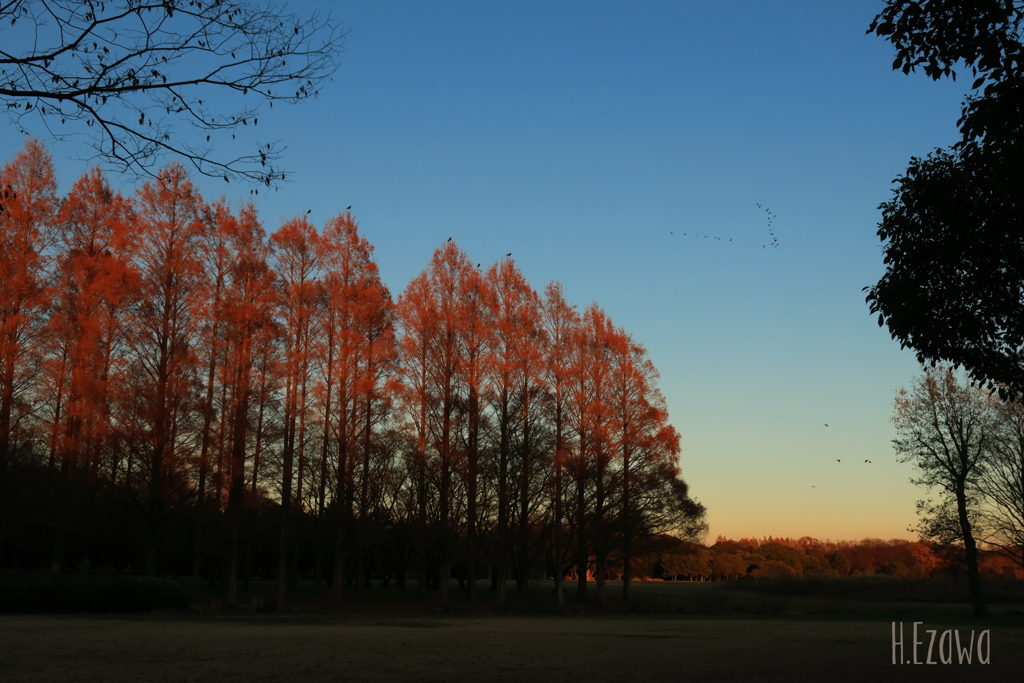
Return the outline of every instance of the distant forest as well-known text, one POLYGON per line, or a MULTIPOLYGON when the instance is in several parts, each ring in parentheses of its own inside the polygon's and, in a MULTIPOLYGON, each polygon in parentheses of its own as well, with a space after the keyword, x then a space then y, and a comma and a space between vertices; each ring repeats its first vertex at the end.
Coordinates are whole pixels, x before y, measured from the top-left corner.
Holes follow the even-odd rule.
MULTIPOLYGON (((676 541, 669 549, 648 555, 641 564, 645 576, 668 579, 706 580, 710 579, 761 578, 772 576, 830 575, 837 576, 882 574, 901 578, 966 577, 965 550, 961 543, 939 543, 924 541, 865 539, 858 541, 823 541, 810 537, 796 539, 781 537, 727 539, 720 535, 710 547, 686 541, 676 541)), ((981 554, 980 567, 983 575, 1024 579, 1024 568, 996 547, 981 554)))
POLYGON ((604 601, 604 580, 646 574, 645 558, 706 534, 705 508, 692 498, 679 469, 680 442, 657 386, 658 374, 643 346, 593 303, 580 312, 553 282, 540 294, 532 289, 510 255, 481 270, 449 238, 396 300, 380 278, 372 249, 347 210, 316 228, 303 213, 266 234, 253 204, 203 200, 182 166, 170 164, 128 198, 113 189, 98 168, 83 175, 65 197, 58 196, 51 158, 42 143, 31 139, 0 174, 0 567, 172 574, 223 586, 230 603, 250 577, 277 578, 281 608, 293 583, 304 575, 329 584, 336 602, 346 586, 364 586, 370 579, 437 587, 442 605, 448 601, 446 576, 457 576, 471 596, 483 578, 503 601, 506 581, 555 576, 562 599, 562 576, 576 576, 583 596, 591 574, 595 600, 604 601))

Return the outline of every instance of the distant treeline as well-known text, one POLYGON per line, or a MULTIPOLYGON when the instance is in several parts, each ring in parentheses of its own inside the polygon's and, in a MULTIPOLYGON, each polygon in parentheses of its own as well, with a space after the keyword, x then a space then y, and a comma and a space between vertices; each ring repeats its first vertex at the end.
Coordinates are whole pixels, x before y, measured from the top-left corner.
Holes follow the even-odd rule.
MULTIPOLYGON (((637 574, 649 578, 703 580, 712 579, 762 578, 774 575, 797 576, 821 574, 835 576, 885 574, 903 578, 921 578, 957 575, 965 573, 964 547, 960 544, 942 544, 925 541, 866 539, 858 541, 823 541, 810 537, 796 539, 779 537, 728 539, 720 535, 710 547, 691 542, 666 540, 671 549, 649 555, 638 561, 637 574)), ((993 548, 981 555, 982 574, 1024 579, 1024 569, 1004 554, 993 548)))

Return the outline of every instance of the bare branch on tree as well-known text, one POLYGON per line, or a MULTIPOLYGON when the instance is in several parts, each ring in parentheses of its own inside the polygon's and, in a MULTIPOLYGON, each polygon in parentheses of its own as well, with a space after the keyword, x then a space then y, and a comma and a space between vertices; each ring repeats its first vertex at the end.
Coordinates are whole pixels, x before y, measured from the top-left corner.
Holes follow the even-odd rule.
POLYGON ((254 151, 229 158, 214 154, 214 143, 241 127, 256 126, 261 103, 296 103, 315 96, 337 68, 336 58, 343 48, 345 33, 329 16, 288 14, 279 5, 219 0, 121 0, 108 2, 71 0, 0 0, 0 101, 18 130, 28 134, 29 118, 35 116, 57 141, 76 132, 75 123, 89 128, 95 155, 118 171, 153 176, 152 167, 168 154, 186 158, 200 174, 273 186, 287 178, 278 164, 283 147, 279 141, 256 142, 254 151))

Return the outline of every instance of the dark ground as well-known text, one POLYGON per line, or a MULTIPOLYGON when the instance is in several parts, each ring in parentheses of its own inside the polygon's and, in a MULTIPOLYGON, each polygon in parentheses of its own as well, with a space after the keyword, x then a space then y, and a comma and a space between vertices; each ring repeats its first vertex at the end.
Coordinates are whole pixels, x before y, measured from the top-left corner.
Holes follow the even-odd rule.
MULTIPOLYGON (((394 587, 349 593, 349 605, 333 611, 322 604, 326 589, 303 585, 293 598, 295 613, 225 609, 134 616, 52 615, 9 615, 0 617, 0 681, 224 682, 463 681, 690 681, 1019 681, 1024 665, 1024 609, 1018 604, 994 604, 992 618, 984 622, 972 620, 967 602, 903 602, 892 599, 891 583, 878 590, 861 586, 853 599, 836 599, 827 586, 802 597, 798 586, 723 591, 722 584, 646 583, 636 585, 636 603, 628 609, 619 605, 619 584, 610 584, 609 608, 554 609, 550 583, 534 586, 523 601, 511 591, 511 608, 499 612, 491 607, 492 594, 483 591, 478 605, 467 605, 453 581, 453 609, 441 615, 430 610, 431 598, 418 601, 394 587), (893 665, 892 621, 904 624, 904 658, 913 659, 913 622, 918 621, 918 660, 926 660, 930 629, 959 631, 963 647, 972 632, 991 631, 990 665, 980 664, 975 650, 971 664, 893 665), (888 600, 871 600, 872 593, 886 595, 888 600)), ((273 594, 272 586, 257 583, 242 598, 273 594)), ((906 584, 906 594, 916 598, 922 587, 906 584)), ((206 608, 219 593, 199 595, 206 608)), ((940 591, 933 597, 951 599, 940 591)))

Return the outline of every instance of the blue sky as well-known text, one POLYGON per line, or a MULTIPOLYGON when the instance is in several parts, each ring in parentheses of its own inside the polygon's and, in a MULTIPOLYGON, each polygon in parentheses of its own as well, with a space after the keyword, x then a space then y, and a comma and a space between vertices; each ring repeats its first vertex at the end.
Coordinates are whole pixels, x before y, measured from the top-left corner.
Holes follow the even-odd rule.
MULTIPOLYGON (((875 0, 691 2, 374 2, 292 2, 295 11, 329 11, 350 30, 337 74, 315 101, 260 112, 260 136, 286 141, 290 182, 278 191, 260 194, 257 203, 268 231, 307 209, 318 226, 349 205, 373 245, 384 277, 396 296, 449 236, 485 267, 509 251, 537 290, 557 279, 581 309, 594 300, 647 347, 658 369, 673 423, 682 435, 684 476, 709 511, 710 541, 717 536, 909 537, 920 492, 907 482, 913 471, 896 462, 891 445, 893 390, 909 383, 920 367, 870 316, 861 289, 883 274, 876 210, 911 157, 955 142, 960 103, 969 84, 892 72, 893 47, 864 31, 883 3, 875 0), (772 248, 767 215, 757 204, 770 209, 777 248, 772 248)), ((87 167, 85 146, 73 140, 51 145, 64 192, 87 167)), ((248 188, 199 178, 206 195, 248 196, 248 188)), ((0 158, 9 159, 22 145, 18 135, 0 137, 0 158)))

